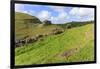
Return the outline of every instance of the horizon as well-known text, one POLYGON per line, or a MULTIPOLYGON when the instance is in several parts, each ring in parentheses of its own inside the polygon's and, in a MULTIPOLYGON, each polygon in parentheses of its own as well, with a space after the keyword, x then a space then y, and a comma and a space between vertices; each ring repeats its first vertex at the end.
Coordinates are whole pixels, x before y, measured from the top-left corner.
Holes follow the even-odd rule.
MULTIPOLYGON (((76 23, 81 22, 94 22, 94 20, 89 20, 87 21, 73 21, 62 23, 52 23, 51 21, 51 24, 64 24, 71 23, 76 22, 74 23, 78 22, 76 23)), ((29 14, 28 13, 23 13, 25 14, 27 14, 29 15, 34 17, 34 16, 29 14)), ((24 12, 14 12, 17 13, 22 13, 24 12)), ((35 16, 37 19, 38 17, 35 16)), ((42 21, 41 21, 42 23, 44 22, 42 21)), ((50 21, 52 20, 47 20, 50 21)), ((39 18, 39 20, 40 20, 40 19, 39 18)))

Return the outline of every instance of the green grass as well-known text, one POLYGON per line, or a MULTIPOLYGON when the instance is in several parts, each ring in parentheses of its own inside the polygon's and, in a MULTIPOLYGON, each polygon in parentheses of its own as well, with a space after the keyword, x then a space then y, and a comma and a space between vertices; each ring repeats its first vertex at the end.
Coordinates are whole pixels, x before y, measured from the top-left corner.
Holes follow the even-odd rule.
MULTIPOLYGON (((17 48, 15 48, 15 65, 23 65, 38 64, 56 63, 69 62, 75 62, 90 61, 94 61, 94 34, 93 36, 94 32, 94 25, 92 24, 88 24, 83 26, 73 28, 71 29, 65 30, 65 32, 61 34, 55 35, 51 35, 45 38, 43 39, 45 40, 34 42, 36 43, 31 43, 21 47, 17 48), (64 53, 69 51, 69 50, 73 49, 71 54, 69 55, 71 56, 62 56, 63 53, 64 55, 64 53), (73 51, 73 50, 77 48, 77 50, 73 51)), ((49 30, 49 27, 45 28, 47 29, 48 28, 49 30)), ((52 27, 54 27, 53 25, 52 27)))
POLYGON ((34 34, 30 34, 31 32, 35 30, 37 25, 40 24, 41 24, 41 22, 37 17, 29 15, 29 14, 17 12, 15 14, 15 39, 20 39, 26 36, 30 36, 34 34))

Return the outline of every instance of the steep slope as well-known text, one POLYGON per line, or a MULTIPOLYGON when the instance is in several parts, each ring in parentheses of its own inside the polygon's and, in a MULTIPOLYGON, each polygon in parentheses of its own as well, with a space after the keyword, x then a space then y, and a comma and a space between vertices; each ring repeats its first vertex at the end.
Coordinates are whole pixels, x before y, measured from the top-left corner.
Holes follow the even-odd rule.
POLYGON ((37 24, 41 24, 42 23, 37 17, 29 15, 30 14, 20 13, 21 12, 16 12, 15 15, 15 33, 16 39, 22 38, 26 36, 27 36, 31 35, 29 34, 32 30, 34 26, 35 27, 37 24))
POLYGON ((94 24, 89 24, 82 26, 73 28, 71 29, 66 30, 64 33, 57 35, 53 35, 49 36, 43 40, 41 41, 39 41, 35 43, 28 44, 28 46, 25 46, 18 48, 15 49, 15 64, 18 65, 23 65, 38 64, 53 63, 71 62, 76 62, 89 61, 93 61, 94 59, 94 24))

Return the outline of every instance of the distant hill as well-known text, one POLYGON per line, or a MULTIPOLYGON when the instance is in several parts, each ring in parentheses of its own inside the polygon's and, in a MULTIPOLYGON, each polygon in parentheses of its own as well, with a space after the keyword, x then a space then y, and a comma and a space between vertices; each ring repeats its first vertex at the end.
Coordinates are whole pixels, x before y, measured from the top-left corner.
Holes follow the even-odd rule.
POLYGON ((63 24, 58 24, 59 26, 65 29, 66 27, 71 26, 71 28, 78 27, 85 25, 94 23, 94 21, 85 21, 83 22, 70 22, 63 24))

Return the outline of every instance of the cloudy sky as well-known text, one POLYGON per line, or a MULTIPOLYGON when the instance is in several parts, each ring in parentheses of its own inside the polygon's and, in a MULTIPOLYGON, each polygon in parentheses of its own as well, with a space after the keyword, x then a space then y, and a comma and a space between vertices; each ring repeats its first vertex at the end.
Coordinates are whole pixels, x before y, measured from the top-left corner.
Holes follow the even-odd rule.
POLYGON ((71 7, 57 6, 43 5, 37 5, 23 4, 15 4, 15 11, 17 12, 21 12, 25 13, 38 17, 41 21, 48 20, 53 21, 51 22, 57 24, 64 23, 74 21, 85 21, 94 20, 94 8, 89 8, 75 7, 71 7))

